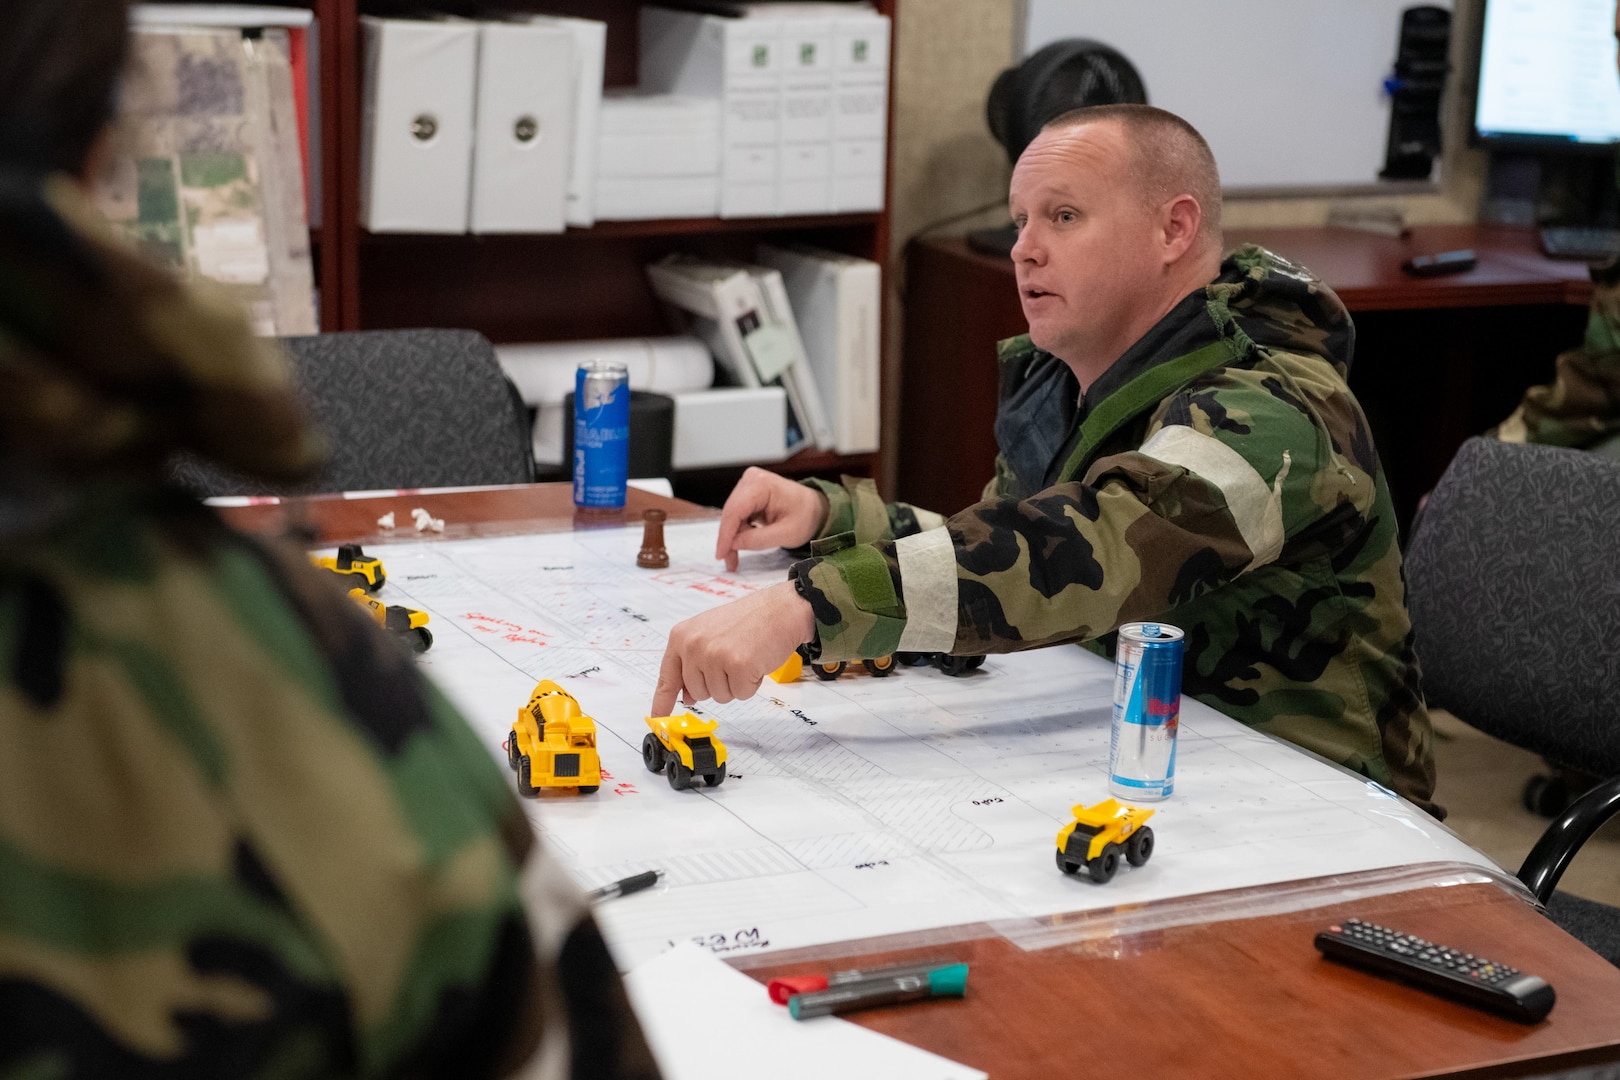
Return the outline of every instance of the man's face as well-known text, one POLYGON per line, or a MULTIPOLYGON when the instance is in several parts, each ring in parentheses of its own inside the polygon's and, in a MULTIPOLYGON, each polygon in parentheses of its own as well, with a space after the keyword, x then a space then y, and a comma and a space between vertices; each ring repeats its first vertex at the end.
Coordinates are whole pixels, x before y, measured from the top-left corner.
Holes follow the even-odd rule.
POLYGON ((1071 363, 1112 361, 1141 335, 1158 315, 1153 288, 1164 268, 1155 257, 1155 222, 1130 179, 1129 151, 1118 123, 1099 122, 1045 132, 1032 142, 1015 165, 1010 186, 1009 209, 1020 230, 1012 255, 1023 309, 1034 344, 1071 363))

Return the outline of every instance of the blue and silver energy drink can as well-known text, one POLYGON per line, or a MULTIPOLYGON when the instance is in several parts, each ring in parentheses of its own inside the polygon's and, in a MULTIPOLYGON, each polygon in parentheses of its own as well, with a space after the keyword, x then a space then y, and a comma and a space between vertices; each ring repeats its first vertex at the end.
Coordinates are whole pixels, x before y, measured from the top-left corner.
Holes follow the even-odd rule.
POLYGON ((1128 801, 1157 801, 1168 797, 1173 790, 1184 646, 1184 631, 1161 623, 1126 623, 1118 629, 1110 752, 1109 791, 1128 801))
POLYGON ((574 430, 573 499, 576 506, 595 508, 620 508, 625 505, 628 464, 630 397, 627 366, 622 363, 596 360, 581 363, 576 373, 574 404, 574 430))

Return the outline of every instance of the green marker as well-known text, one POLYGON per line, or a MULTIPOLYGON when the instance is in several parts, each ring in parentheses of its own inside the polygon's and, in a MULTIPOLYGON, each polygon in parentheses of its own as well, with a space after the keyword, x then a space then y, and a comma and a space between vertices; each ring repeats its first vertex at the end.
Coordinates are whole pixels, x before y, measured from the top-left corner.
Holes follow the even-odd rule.
POLYGON ((880 979, 864 979, 841 986, 831 986, 827 989, 794 995, 788 1002, 790 1014, 800 1020, 835 1013, 883 1005, 904 1003, 935 997, 964 996, 968 964, 957 963, 924 972, 906 973, 880 979))

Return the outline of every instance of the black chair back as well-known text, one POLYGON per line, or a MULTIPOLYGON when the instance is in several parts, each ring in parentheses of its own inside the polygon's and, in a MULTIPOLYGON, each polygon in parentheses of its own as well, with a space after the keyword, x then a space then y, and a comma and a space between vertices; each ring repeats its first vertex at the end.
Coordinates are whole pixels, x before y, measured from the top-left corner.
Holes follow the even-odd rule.
POLYGON ((1475 438, 1464 444, 1429 498, 1406 551, 1407 596, 1427 698, 1483 731, 1563 765, 1601 776, 1620 776, 1620 463, 1588 452, 1475 438))
MULTIPOLYGON (((534 478, 529 414, 499 365, 490 342, 475 331, 417 329, 334 333, 283 339, 312 415, 332 443, 332 460, 315 482, 295 490, 309 492, 529 483, 534 478)), ((174 474, 181 483, 202 495, 289 494, 188 458, 177 463, 174 474)))

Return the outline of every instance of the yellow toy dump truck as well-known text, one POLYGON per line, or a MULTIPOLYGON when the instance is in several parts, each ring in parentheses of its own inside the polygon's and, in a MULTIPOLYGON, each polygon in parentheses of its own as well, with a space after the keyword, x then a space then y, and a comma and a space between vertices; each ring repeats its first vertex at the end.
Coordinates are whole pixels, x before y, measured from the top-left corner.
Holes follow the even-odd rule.
POLYGON ((398 605, 388 605, 368 594, 364 588, 357 587, 349 590, 349 596, 362 607, 368 610, 376 622, 394 635, 416 653, 424 652, 432 646, 433 638, 426 625, 429 621, 428 613, 398 605))
POLYGON ((507 743, 509 765, 517 773, 519 793, 533 797, 541 787, 575 787, 582 795, 599 791, 601 777, 594 721, 583 713, 577 700, 552 681, 542 680, 536 686, 527 704, 519 709, 507 743))
POLYGON ((646 722, 652 732, 643 739, 643 759, 648 771, 665 772, 671 787, 678 791, 691 787, 694 776, 701 776, 709 787, 718 787, 727 776, 727 752, 723 743, 713 735, 718 726, 718 721, 702 719, 689 713, 681 716, 646 717, 646 722))
POLYGON ((1084 866, 1093 882, 1106 883, 1116 874, 1121 853, 1132 866, 1142 866, 1151 857, 1154 846, 1153 830, 1144 824, 1156 811, 1124 805, 1111 798, 1089 808, 1083 805, 1073 807, 1075 821, 1063 827, 1056 836, 1056 864, 1064 874, 1074 875, 1084 866))
POLYGON ((357 544, 340 545, 336 556, 309 556, 314 565, 349 579, 351 586, 357 582, 368 592, 374 592, 382 587, 386 580, 386 575, 380 559, 365 555, 361 546, 357 544))

